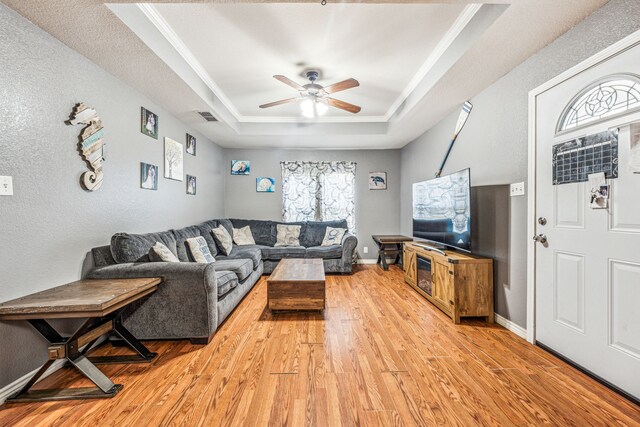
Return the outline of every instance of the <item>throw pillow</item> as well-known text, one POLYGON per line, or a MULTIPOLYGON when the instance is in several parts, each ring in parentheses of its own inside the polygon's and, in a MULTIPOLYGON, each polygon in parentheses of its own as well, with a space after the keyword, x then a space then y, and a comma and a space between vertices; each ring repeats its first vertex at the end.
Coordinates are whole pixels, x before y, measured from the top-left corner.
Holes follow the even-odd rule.
POLYGON ((180 262, 176 255, 170 250, 167 246, 160 242, 156 242, 149 252, 149 257, 151 261, 158 262, 180 262))
POLYGON ((321 246, 341 245, 343 237, 347 231, 346 229, 342 228, 327 227, 324 238, 321 244, 321 246))
POLYGON ((230 255, 232 248, 232 239, 228 232, 224 226, 221 225, 211 231, 217 244, 224 254, 225 255, 230 255))
POLYGON ((211 263, 215 261, 215 258, 211 254, 206 241, 202 236, 186 239, 187 244, 194 260, 198 263, 211 263))
POLYGON ((238 245, 255 245, 255 241, 252 234, 250 226, 246 226, 238 229, 233 228, 233 241, 238 245))
POLYGON ((291 225, 277 224, 277 240, 275 244, 276 247, 281 246, 300 246, 299 237, 301 229, 301 225, 291 225))

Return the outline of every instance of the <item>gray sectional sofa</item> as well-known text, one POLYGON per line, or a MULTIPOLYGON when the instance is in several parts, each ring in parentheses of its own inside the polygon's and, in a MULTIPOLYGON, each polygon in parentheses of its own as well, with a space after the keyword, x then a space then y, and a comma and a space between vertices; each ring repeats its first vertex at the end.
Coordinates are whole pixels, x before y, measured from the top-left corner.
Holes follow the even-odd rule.
POLYGON ((286 246, 276 247, 276 226, 282 222, 235 219, 215 219, 193 226, 155 233, 141 234, 118 233, 111 238, 111 245, 92 249, 94 267, 87 277, 96 279, 150 277, 160 277, 164 279, 158 290, 147 298, 128 307, 123 316, 125 325, 138 339, 189 339, 194 343, 203 344, 209 342, 216 330, 255 284, 263 273, 270 273, 282 258, 323 258, 326 273, 351 273, 353 257, 357 243, 356 236, 346 232, 341 245, 321 246, 327 226, 347 228, 346 221, 305 222, 289 223, 301 225, 300 246, 286 246), (234 245, 230 255, 223 255, 210 230, 223 225, 232 235, 232 228, 241 228, 249 225, 256 244, 241 246, 234 245), (210 250, 216 261, 210 264, 194 263, 187 248, 186 239, 198 236, 204 237, 210 250), (156 262, 151 247, 157 242, 161 242, 173 252, 181 262, 156 262))

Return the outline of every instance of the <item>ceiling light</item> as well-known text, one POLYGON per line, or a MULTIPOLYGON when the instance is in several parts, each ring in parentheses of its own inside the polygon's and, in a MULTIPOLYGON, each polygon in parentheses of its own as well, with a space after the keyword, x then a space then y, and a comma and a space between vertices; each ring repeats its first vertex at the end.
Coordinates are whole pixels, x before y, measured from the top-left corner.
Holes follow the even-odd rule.
POLYGON ((322 102, 317 99, 307 98, 300 104, 303 116, 307 118, 313 118, 321 116, 325 114, 328 110, 328 106, 322 102))

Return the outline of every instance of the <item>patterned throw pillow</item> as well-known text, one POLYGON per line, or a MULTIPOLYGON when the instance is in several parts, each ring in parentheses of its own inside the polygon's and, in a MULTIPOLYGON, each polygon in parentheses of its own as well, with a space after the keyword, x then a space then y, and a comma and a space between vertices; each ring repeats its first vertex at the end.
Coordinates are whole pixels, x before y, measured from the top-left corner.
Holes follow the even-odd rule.
POLYGON ((251 231, 250 226, 246 226, 239 229, 233 228, 233 240, 236 244, 240 246, 245 245, 255 245, 255 241, 252 235, 251 231))
POLYGON ((224 254, 228 256, 231 252, 232 248, 232 239, 230 235, 224 226, 221 225, 216 228, 211 230, 211 232, 217 244, 220 248, 224 254))
POLYGON ((277 224, 277 240, 275 244, 276 247, 281 246, 300 246, 299 237, 301 229, 301 225, 291 225, 277 224))
POLYGON ((322 246, 341 245, 344 236, 347 230, 343 228, 336 228, 327 226, 326 230, 325 235, 321 245, 322 246))
POLYGON ((170 250, 167 246, 160 242, 156 242, 154 246, 150 249, 149 256, 151 261, 170 262, 180 262, 176 255, 170 250))
POLYGON ((187 239, 186 242, 189 248, 191 254, 196 263, 211 263, 215 261, 215 258, 211 254, 206 241, 202 236, 187 239))

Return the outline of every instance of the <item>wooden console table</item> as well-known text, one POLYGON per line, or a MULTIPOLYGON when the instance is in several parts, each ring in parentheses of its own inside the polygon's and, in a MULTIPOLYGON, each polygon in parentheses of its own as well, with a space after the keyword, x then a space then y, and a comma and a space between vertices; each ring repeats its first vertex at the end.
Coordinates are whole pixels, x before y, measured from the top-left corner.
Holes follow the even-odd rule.
POLYGON ((6 401, 9 402, 24 402, 114 397, 124 385, 115 384, 93 364, 149 362, 158 355, 151 352, 122 325, 121 313, 127 305, 155 291, 162 278, 141 278, 137 279, 82 280, 36 293, 0 304, 0 320, 26 320, 49 342, 47 362, 39 369, 21 390, 6 401), (71 388, 67 389, 29 390, 53 363, 60 359, 64 359, 91 380, 98 387, 71 388), (112 330, 128 344, 138 355, 121 356, 85 357, 86 353, 99 338, 112 330), (62 337, 45 319, 67 319, 70 318, 88 318, 70 337, 62 337))
POLYGON ((447 250, 442 253, 436 250, 430 250, 428 245, 414 242, 405 244, 404 280, 419 293, 450 317, 458 325, 462 317, 484 317, 488 323, 494 323, 493 266, 493 260, 455 251, 447 250))
POLYGON ((377 263, 381 264, 384 271, 388 270, 388 266, 386 260, 386 256, 395 255, 394 263, 398 263, 402 264, 403 246, 404 242, 408 242, 413 241, 413 238, 400 235, 372 235, 372 238, 378 247, 378 256, 377 263))

